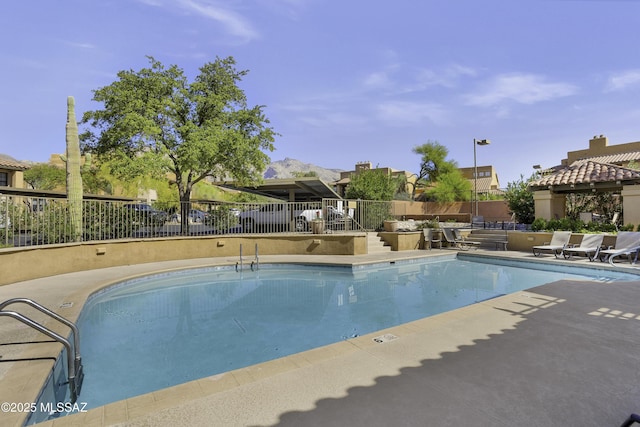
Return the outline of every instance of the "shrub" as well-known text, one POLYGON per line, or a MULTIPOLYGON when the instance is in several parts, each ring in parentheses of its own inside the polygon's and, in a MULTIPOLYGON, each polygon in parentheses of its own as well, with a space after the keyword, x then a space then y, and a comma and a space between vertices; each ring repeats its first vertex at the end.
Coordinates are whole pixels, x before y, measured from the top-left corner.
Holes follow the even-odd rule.
POLYGON ((543 218, 537 218, 532 222, 531 227, 532 231, 542 231, 547 229, 547 221, 543 218))
MULTIPOLYGON (((634 229, 634 225, 632 224, 626 224, 628 225, 623 225, 619 227, 619 231, 633 231, 634 229)), ((615 228, 615 226, 611 224, 611 226, 615 228)))
POLYGON ((548 221, 546 230, 550 230, 554 231, 556 230, 560 230, 562 229, 561 225, 561 221, 558 219, 552 219, 548 221))
POLYGON ((529 189, 528 184, 534 177, 533 175, 526 181, 522 175, 518 181, 507 183, 507 190, 504 195, 510 210, 514 213, 517 221, 526 224, 534 222, 535 206, 533 196, 533 192, 529 189))

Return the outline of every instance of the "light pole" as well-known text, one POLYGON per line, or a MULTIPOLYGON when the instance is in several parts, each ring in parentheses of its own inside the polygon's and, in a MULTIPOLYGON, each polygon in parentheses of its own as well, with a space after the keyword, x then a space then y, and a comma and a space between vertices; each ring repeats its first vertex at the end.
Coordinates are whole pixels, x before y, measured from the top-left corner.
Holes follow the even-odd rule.
POLYGON ((476 156, 476 146, 479 145, 484 146, 490 144, 490 141, 486 139, 479 140, 474 138, 474 145, 473 143, 474 151, 474 195, 475 211, 475 215, 472 214, 472 223, 473 221, 473 217, 478 215, 478 207, 477 186, 477 180, 478 176, 476 156))
POLYGON ((538 164, 534 165, 533 164, 533 168, 536 172, 535 173, 538 178, 542 177, 542 166, 538 164))

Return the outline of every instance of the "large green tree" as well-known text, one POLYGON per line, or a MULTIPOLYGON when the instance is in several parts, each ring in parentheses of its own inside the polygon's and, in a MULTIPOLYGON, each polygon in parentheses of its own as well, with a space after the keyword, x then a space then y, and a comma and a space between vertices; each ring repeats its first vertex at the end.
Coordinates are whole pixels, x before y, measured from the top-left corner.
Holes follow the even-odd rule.
POLYGON ((371 169, 364 170, 356 174, 351 175, 350 182, 345 191, 345 198, 350 199, 354 199, 388 201, 392 200, 397 190, 398 186, 396 179, 389 175, 382 169, 371 169))
POLYGON ((63 189, 66 184, 66 170, 47 163, 40 163, 32 166, 24 172, 24 179, 33 189, 46 190, 52 190, 63 189))
POLYGON ((233 57, 219 58, 201 67, 194 80, 189 82, 183 70, 174 65, 167 67, 149 56, 150 67, 135 71, 120 71, 115 82, 94 91, 93 100, 104 104, 104 109, 85 112, 82 123, 91 127, 83 136, 84 149, 110 161, 114 175, 131 180, 143 176, 167 176, 176 187, 183 207, 181 224, 188 224, 187 218, 190 196, 194 185, 209 176, 220 180, 230 177, 242 184, 259 182, 269 160, 265 150, 272 151, 275 133, 264 113, 264 106, 248 107, 245 92, 237 86, 248 71, 237 71, 233 57))
POLYGON ((438 202, 445 202, 464 201, 469 200, 472 193, 472 186, 468 179, 467 180, 457 168, 448 172, 439 175, 434 186, 428 189, 426 193, 429 198, 438 202))
MULTIPOLYGON (((421 156, 420 167, 416 182, 428 185, 432 185, 436 183, 441 175, 449 173, 457 169, 457 166, 455 162, 447 160, 448 149, 436 141, 428 141, 424 144, 413 148, 413 152, 421 156)), ((415 197, 415 185, 412 192, 412 198, 415 197)))

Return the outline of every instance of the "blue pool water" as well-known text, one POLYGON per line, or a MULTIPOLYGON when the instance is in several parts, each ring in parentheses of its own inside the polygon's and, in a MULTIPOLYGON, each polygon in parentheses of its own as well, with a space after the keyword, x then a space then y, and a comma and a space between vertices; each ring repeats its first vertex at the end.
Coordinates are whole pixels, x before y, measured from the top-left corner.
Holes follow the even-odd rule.
MULTIPOLYGON (((199 269, 155 275, 125 282, 103 291, 91 298, 83 310, 79 320, 85 378, 80 400, 93 407, 196 379, 270 360, 454 309, 480 301, 562 279, 595 280, 637 280, 639 276, 583 269, 557 268, 564 271, 548 271, 521 268, 512 261, 497 263, 463 261, 449 256, 362 267, 332 267, 277 264, 260 266, 260 270, 239 272, 227 267, 199 269)), ((547 264, 539 268, 554 268, 547 264)))

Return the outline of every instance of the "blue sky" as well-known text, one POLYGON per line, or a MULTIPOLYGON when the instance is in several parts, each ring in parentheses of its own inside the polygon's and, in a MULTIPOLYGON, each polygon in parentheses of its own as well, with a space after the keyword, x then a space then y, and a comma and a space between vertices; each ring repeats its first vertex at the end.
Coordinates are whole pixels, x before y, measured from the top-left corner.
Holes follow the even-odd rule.
POLYGON ((449 157, 461 166, 473 166, 473 139, 491 139, 491 145, 477 148, 478 165, 494 164, 503 187, 523 175, 529 177, 533 165, 554 166, 570 151, 587 148, 591 136, 605 134, 611 145, 640 141, 640 0, 400 0, 393 2, 378 0, 58 0, 5 1, 0 14, 0 83, 0 151, 21 160, 46 161, 51 153, 65 152, 66 96, 75 96, 77 116, 102 106, 92 101, 92 90, 113 83, 119 70, 145 68, 148 54, 166 65, 177 64, 192 79, 202 65, 219 57, 234 56, 238 68, 250 71, 241 84, 251 105, 266 105, 265 111, 279 135, 271 160, 291 158, 325 167, 351 170, 357 161, 370 161, 375 165, 418 172, 420 159, 411 149, 428 141, 437 141, 449 149, 449 157))

